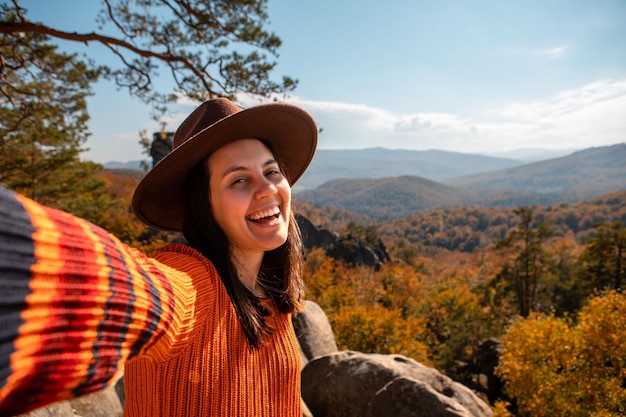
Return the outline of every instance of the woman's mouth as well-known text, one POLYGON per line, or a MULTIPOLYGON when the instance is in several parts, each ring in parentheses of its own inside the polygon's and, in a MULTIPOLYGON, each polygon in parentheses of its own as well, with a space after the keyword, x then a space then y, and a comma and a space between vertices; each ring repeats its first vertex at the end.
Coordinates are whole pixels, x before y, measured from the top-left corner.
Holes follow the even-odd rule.
POLYGON ((280 209, 277 207, 269 209, 260 211, 247 216, 247 219, 253 222, 260 223, 267 223, 275 220, 279 218, 280 213, 280 209))

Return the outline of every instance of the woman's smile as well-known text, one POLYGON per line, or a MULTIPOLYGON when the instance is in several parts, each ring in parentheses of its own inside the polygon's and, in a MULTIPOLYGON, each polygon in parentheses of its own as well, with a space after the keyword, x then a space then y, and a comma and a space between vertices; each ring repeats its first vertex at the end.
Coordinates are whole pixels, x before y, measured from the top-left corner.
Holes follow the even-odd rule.
POLYGON ((280 214, 280 210, 278 206, 260 211, 259 211, 248 216, 249 220, 256 223, 269 223, 279 218, 280 214))

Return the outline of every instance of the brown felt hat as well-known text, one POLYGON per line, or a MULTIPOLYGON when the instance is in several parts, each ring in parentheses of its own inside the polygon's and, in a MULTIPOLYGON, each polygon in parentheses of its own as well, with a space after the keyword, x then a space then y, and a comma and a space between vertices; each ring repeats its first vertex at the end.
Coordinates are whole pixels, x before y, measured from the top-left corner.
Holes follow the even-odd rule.
POLYGON ((132 205, 135 214, 139 220, 151 227, 168 231, 181 231, 183 227, 184 207, 183 194, 184 182, 194 166, 222 146, 239 139, 258 138, 270 144, 276 157, 285 168, 285 174, 291 186, 299 179, 313 158, 317 143, 317 127, 311 116, 305 111, 293 105, 277 103, 261 105, 242 110, 226 98, 217 98, 203 103, 181 124, 174 136, 172 152, 156 164, 140 183, 134 193, 132 205))

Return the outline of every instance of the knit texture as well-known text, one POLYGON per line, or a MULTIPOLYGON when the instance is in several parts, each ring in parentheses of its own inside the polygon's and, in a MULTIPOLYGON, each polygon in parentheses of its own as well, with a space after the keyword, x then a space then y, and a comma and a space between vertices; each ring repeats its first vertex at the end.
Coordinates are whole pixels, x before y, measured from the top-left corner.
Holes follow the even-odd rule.
POLYGON ((0 187, 0 416, 19 414, 58 401, 92 392, 116 381, 121 375, 125 364, 126 416, 301 416, 299 351, 289 315, 278 312, 270 300, 263 301, 272 314, 267 320, 276 331, 257 351, 250 348, 229 298, 212 264, 198 252, 185 245, 170 245, 151 258, 125 245, 104 230, 72 215, 45 207, 0 187))

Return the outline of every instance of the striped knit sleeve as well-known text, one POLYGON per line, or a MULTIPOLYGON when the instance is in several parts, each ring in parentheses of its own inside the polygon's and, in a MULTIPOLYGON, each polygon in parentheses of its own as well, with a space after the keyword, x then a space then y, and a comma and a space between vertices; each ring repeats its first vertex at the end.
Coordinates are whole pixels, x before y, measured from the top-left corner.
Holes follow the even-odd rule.
POLYGON ((123 363, 154 345, 165 333, 174 318, 175 292, 159 263, 124 245, 111 235, 90 223, 69 214, 45 207, 0 187, 0 415, 13 415, 51 403, 97 390, 115 381, 120 375, 123 363))

